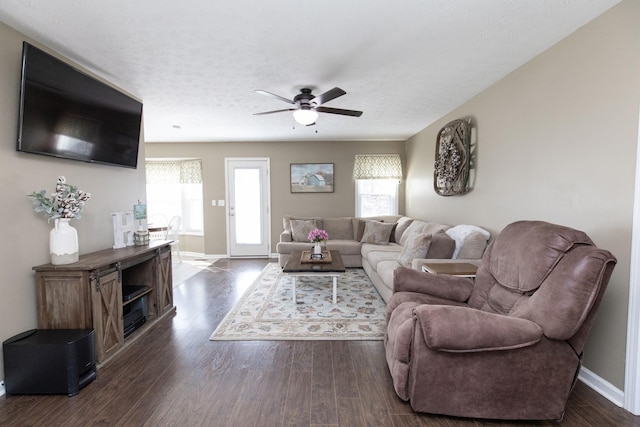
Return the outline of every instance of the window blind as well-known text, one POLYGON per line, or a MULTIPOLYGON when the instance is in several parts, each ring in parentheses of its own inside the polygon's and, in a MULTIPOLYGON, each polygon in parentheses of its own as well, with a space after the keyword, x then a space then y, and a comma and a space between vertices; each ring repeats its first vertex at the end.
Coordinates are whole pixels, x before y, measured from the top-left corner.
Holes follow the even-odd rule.
POLYGON ((402 180, 402 168, 400 154, 367 154, 365 155, 356 155, 355 157, 353 178, 357 180, 372 179, 393 179, 402 180))
POLYGON ((147 161, 146 162, 146 178, 148 184, 174 184, 178 183, 183 184, 202 183, 202 171, 201 160, 197 159, 195 160, 147 161))

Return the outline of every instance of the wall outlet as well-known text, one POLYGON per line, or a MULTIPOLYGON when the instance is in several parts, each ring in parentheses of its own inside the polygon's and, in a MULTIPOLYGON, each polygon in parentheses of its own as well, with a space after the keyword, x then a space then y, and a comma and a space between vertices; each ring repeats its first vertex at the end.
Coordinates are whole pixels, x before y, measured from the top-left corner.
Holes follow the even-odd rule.
POLYGON ((216 200, 212 200, 211 202, 211 206, 215 207, 217 204, 216 200))
POLYGON ((225 206, 225 201, 224 199, 222 200, 218 200, 218 206, 225 206))

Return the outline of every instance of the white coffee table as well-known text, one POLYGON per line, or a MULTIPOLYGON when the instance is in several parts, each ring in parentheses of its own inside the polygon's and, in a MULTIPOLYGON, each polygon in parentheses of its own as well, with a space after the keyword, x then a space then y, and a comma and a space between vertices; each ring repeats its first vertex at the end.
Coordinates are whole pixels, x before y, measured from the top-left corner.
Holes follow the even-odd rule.
POLYGON ((292 278, 292 301, 297 304, 296 291, 296 277, 331 277, 333 285, 333 304, 337 303, 337 278, 346 271, 339 251, 329 251, 331 262, 303 262, 302 256, 302 252, 292 252, 287 262, 283 268, 283 273, 292 278))

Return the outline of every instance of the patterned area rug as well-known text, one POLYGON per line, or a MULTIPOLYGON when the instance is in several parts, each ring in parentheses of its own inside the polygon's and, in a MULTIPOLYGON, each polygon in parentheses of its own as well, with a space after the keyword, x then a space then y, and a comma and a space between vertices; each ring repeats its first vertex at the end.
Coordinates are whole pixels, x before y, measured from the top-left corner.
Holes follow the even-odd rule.
POLYGON ((332 305, 332 279, 328 277, 297 277, 296 282, 297 305, 292 303, 292 278, 283 274, 277 263, 270 263, 222 321, 211 336, 211 340, 383 340, 385 324, 385 304, 362 268, 348 268, 345 273, 338 278, 337 304, 332 305))

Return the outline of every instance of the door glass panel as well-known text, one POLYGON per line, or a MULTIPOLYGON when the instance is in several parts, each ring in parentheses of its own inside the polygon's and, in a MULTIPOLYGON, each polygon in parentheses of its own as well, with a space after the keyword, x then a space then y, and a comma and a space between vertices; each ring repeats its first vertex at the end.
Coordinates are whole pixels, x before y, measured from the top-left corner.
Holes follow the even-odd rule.
POLYGON ((262 244, 261 207, 260 205, 261 197, 260 169, 252 169, 236 168, 234 176, 235 192, 235 231, 237 244, 262 244))

